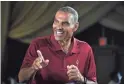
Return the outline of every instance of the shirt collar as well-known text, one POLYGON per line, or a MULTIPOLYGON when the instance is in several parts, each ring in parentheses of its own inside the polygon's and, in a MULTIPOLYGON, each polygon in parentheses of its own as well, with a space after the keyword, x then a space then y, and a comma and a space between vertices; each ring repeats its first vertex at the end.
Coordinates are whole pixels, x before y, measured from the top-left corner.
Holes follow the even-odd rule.
MULTIPOLYGON (((79 43, 77 39, 73 37, 72 36, 73 47, 72 45, 71 53, 79 53, 79 43)), ((57 40, 56 42, 54 35, 51 36, 51 41, 54 47, 53 47, 55 51, 57 51, 62 50, 60 45, 59 44, 57 40)))
POLYGON ((79 53, 79 43, 77 39, 73 37, 73 46, 71 52, 74 53, 79 53))

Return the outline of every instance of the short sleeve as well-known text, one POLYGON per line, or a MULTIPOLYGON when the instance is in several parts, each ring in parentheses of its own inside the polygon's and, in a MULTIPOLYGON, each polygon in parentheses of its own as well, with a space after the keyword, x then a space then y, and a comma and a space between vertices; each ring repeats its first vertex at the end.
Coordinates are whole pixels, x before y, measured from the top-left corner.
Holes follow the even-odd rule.
POLYGON ((32 42, 31 43, 28 48, 25 55, 21 68, 31 67, 33 63, 33 62, 37 57, 37 47, 36 43, 32 42))
POLYGON ((97 82, 96 71, 96 66, 93 53, 92 48, 90 48, 88 55, 88 57, 86 65, 86 67, 85 71, 86 69, 85 74, 87 79, 95 82, 96 80, 97 82))

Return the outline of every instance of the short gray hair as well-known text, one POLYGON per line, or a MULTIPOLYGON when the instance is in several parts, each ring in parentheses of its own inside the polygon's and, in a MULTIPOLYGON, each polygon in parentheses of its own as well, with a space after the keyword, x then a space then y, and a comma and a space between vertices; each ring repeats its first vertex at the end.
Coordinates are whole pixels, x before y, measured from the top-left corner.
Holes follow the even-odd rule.
POLYGON ((78 22, 78 15, 77 11, 73 8, 69 6, 66 6, 61 8, 57 11, 61 11, 71 13, 73 16, 73 22, 76 23, 78 22))

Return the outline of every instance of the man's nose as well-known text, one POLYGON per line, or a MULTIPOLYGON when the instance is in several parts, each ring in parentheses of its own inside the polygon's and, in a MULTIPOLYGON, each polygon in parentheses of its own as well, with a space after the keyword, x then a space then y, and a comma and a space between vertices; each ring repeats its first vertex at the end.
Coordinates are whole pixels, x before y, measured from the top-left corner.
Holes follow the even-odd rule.
POLYGON ((57 26, 58 29, 62 29, 62 24, 58 24, 58 28, 57 26))

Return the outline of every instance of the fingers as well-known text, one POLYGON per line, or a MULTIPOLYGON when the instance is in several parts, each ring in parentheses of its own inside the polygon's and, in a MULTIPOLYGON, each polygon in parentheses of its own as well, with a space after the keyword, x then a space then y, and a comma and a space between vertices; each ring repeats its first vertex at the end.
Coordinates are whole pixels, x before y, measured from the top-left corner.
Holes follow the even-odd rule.
POLYGON ((69 66, 68 64, 67 69, 78 69, 77 66, 73 65, 71 65, 69 66))
POLYGON ((40 58, 36 58, 36 59, 33 64, 34 69, 37 70, 42 69, 42 68, 47 66, 49 62, 49 60, 45 60, 44 63, 42 60, 42 62, 38 59, 40 58))
POLYGON ((68 76, 70 73, 74 73, 78 71, 74 69, 69 69, 67 72, 68 76))
POLYGON ((41 69, 42 67, 40 63, 42 62, 42 61, 39 57, 35 59, 32 66, 33 66, 34 69, 37 70, 41 69))
POLYGON ((77 74, 75 73, 72 73, 68 74, 69 79, 71 76, 76 76, 77 78, 77 74))
POLYGON ((78 80, 77 76, 69 76, 69 80, 78 80))
POLYGON ((49 62, 49 60, 47 58, 44 62, 46 63, 44 64, 48 64, 49 62))
POLYGON ((67 66, 68 69, 67 74, 69 76, 73 76, 78 74, 78 72, 77 68, 76 68, 73 66, 67 66))
POLYGON ((44 60, 41 64, 42 67, 46 67, 48 65, 49 61, 48 59, 46 60, 44 60))
POLYGON ((49 61, 48 59, 46 60, 44 60, 44 58, 41 52, 39 51, 41 50, 37 50, 37 53, 39 57, 42 61, 42 64, 40 64, 44 66, 43 67, 48 65, 49 61))
POLYGON ((69 78, 69 80, 78 80, 80 77, 80 73, 78 69, 75 65, 69 65, 71 66, 67 66, 67 74, 69 78))
POLYGON ((33 66, 35 70, 38 70, 42 68, 42 66, 38 64, 36 64, 33 66))
POLYGON ((37 50, 37 53, 40 58, 44 61, 44 58, 41 52, 39 51, 41 50, 37 50))
POLYGON ((41 52, 39 51, 41 50, 37 50, 37 53, 39 57, 42 61, 43 62, 46 64, 50 63, 49 62, 48 58, 47 60, 44 60, 44 58, 41 52))
POLYGON ((32 65, 35 70, 38 70, 42 68, 47 66, 49 62, 48 58, 47 60, 44 60, 44 58, 41 52, 39 51, 41 50, 37 50, 38 57, 34 60, 33 65, 32 65))

